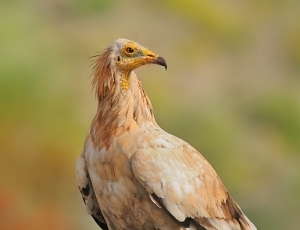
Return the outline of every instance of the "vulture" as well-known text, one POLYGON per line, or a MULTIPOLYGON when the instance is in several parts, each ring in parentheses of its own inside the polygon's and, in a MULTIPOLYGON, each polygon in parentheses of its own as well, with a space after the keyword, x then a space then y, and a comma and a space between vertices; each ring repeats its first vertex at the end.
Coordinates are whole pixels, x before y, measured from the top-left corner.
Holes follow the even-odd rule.
POLYGON ((92 82, 98 103, 97 111, 86 137, 82 153, 76 161, 76 174, 78 186, 86 206, 88 212, 103 230, 150 230, 154 229, 169 230, 189 229, 194 230, 256 230, 255 226, 245 215, 239 206, 230 195, 214 169, 204 157, 198 151, 185 141, 163 130, 156 122, 151 103, 140 81, 134 72, 136 68, 148 64, 155 64, 167 67, 165 59, 136 42, 120 38, 98 55, 94 56, 93 65, 93 78, 92 82))

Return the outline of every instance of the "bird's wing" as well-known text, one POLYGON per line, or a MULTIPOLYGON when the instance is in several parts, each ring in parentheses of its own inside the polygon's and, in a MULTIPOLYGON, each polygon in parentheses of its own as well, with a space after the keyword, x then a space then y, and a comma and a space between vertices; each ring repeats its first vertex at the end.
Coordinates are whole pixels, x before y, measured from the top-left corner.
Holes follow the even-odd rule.
POLYGON ((187 143, 176 137, 166 133, 163 135, 159 135, 156 139, 152 139, 150 145, 136 151, 132 158, 132 166, 134 174, 138 180, 145 188, 149 193, 151 200, 159 206, 164 208, 174 217, 180 222, 184 223, 191 219, 207 229, 251 229, 249 221, 244 215, 238 205, 232 199, 215 171, 212 167, 201 154, 187 143))
POLYGON ((103 216, 97 200, 94 191, 85 163, 84 152, 82 152, 84 153, 78 157, 76 164, 76 173, 78 186, 87 209, 87 211, 93 218, 98 225, 104 230, 108 230, 108 228, 105 220, 103 216))

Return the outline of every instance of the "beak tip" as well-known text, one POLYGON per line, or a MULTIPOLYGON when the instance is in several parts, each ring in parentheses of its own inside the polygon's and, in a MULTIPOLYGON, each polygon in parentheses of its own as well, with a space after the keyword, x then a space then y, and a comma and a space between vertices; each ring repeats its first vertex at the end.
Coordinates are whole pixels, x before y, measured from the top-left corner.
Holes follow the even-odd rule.
POLYGON ((158 56, 156 60, 156 64, 160 65, 165 67, 165 70, 167 70, 167 64, 164 58, 163 58, 159 56, 158 56))

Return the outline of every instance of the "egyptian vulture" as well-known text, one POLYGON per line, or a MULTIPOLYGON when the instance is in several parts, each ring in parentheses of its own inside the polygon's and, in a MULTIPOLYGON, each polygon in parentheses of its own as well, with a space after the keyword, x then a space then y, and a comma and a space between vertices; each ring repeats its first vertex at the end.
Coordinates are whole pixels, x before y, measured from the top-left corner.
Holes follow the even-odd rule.
POLYGON ((215 171, 205 158, 193 147, 181 139, 166 132, 156 123, 151 103, 140 81, 135 74, 133 70, 145 64, 157 64, 167 68, 166 60, 136 42, 125 39, 117 39, 112 45, 105 49, 103 53, 95 57, 94 64, 93 84, 98 102, 98 108, 87 135, 82 153, 76 163, 77 182, 88 212, 103 230, 148 230, 152 229, 173 230, 185 229, 230 230, 252 230, 257 229, 244 214, 239 206, 231 197, 215 171))

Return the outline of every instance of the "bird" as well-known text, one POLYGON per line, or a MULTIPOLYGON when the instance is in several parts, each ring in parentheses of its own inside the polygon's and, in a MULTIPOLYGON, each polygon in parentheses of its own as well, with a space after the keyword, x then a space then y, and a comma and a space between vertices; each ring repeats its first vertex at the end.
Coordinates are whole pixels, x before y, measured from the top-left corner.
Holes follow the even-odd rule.
POLYGON ((77 183, 88 212, 102 230, 137 230, 141 229, 146 230, 158 229, 167 230, 191 229, 200 230, 256 230, 255 225, 248 219, 239 206, 230 195, 216 172, 206 159, 193 147, 183 140, 163 130, 156 122, 151 102, 134 70, 139 67, 148 64, 155 64, 168 68, 165 59, 136 42, 122 38, 118 38, 101 53, 94 56, 92 82, 98 104, 97 110, 85 140, 83 150, 76 162, 76 173, 77 183))

